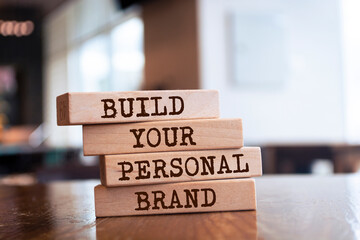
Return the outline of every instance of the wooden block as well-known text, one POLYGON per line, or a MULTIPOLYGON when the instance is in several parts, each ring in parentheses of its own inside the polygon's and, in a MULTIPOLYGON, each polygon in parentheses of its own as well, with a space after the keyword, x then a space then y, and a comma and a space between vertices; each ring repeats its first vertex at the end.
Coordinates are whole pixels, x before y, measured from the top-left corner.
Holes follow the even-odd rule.
POLYGON ((101 182, 103 186, 112 187, 130 185, 140 185, 190 181, 235 178, 262 176, 261 152, 259 147, 243 147, 236 149, 206 150, 198 151, 161 152, 157 153, 144 153, 102 156, 100 162, 101 182))
POLYGON ((177 213, 204 212, 241 210, 256 210, 255 183, 253 179, 245 178, 245 179, 187 182, 167 184, 161 184, 141 186, 131 186, 125 187, 107 188, 101 185, 95 186, 95 211, 97 217, 123 216, 132 215, 166 214, 177 213))
POLYGON ((169 120, 190 119, 215 118, 219 118, 219 99, 217 90, 171 90, 167 91, 144 91, 122 92, 76 93, 67 93, 57 97, 57 125, 76 125, 108 123, 169 120))
POLYGON ((243 146, 242 127, 242 123, 241 119, 206 119, 204 120, 185 120, 171 121, 149 122, 118 124, 90 125, 83 125, 83 147, 85 155, 103 155, 129 153, 192 150, 218 149, 229 148, 239 148, 243 146))

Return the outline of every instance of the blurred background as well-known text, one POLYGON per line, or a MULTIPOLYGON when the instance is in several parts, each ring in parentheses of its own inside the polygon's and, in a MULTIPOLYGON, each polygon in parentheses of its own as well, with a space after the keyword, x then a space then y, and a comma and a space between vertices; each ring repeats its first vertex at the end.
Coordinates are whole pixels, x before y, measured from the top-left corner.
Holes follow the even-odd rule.
POLYGON ((80 126, 57 127, 55 97, 66 92, 153 90, 180 89, 217 89, 220 93, 221 118, 243 117, 245 146, 262 146, 264 174, 290 174, 294 173, 323 174, 358 172, 360 165, 360 2, 355 0, 256 0, 252 1, 236 0, 1 0, 0 5, 0 184, 15 183, 23 184, 68 179, 99 178, 98 157, 84 157, 82 153, 82 134, 80 126))

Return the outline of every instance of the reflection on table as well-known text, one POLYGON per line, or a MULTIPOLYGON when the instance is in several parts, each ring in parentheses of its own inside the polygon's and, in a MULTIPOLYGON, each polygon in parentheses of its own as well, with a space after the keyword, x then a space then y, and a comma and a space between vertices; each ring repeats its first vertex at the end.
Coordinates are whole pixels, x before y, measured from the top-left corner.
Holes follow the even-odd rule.
POLYGON ((360 176, 355 174, 320 177, 308 176, 266 176, 256 179, 258 211, 244 211, 192 214, 184 214, 149 216, 101 218, 95 219, 93 188, 99 181, 73 181, 25 186, 0 186, 0 211, 3 215, 0 219, 0 238, 7 239, 11 238, 42 239, 65 238, 104 239, 123 238, 134 239, 355 239, 360 237, 360 194, 359 190, 360 182, 360 176))

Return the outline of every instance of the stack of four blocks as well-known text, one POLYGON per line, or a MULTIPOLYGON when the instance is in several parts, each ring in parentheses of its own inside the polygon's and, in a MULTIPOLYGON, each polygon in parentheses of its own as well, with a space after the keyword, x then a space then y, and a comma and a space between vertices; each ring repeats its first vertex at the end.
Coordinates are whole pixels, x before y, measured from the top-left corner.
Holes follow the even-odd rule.
POLYGON ((57 115, 58 125, 83 125, 83 137, 84 155, 100 155, 100 167, 101 185, 95 187, 95 209, 97 217, 198 212, 205 212, 239 210, 256 210, 255 183, 250 177, 262 175, 260 147, 243 147, 242 119, 219 119, 219 99, 218 92, 213 90, 175 90, 173 91, 149 91, 82 93, 67 93, 57 97, 57 115))

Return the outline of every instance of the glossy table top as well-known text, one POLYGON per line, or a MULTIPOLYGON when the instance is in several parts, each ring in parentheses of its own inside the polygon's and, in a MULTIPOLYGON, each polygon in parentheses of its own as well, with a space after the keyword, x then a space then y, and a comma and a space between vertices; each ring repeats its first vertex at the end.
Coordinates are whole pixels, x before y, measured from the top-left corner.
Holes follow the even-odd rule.
POLYGON ((19 186, 0 186, 0 239, 360 239, 360 175, 339 175, 322 177, 304 176, 264 176, 256 179, 258 211, 248 211, 190 214, 104 218, 95 219, 94 208, 93 188, 99 181, 60 182, 43 185, 19 186))

